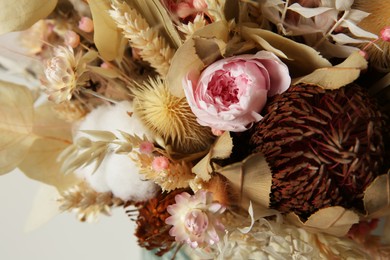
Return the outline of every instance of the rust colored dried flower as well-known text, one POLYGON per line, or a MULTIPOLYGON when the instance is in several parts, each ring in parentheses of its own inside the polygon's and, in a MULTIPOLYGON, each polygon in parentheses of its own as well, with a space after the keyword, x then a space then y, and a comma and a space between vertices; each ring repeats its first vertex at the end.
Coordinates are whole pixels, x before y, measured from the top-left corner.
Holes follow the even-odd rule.
POLYGON ((318 209, 336 205, 363 210, 362 199, 364 191, 376 176, 385 173, 385 139, 386 119, 379 111, 376 105, 363 88, 353 84, 333 91, 323 89, 317 86, 301 84, 290 88, 290 90, 278 96, 268 105, 265 117, 253 127, 252 134, 250 141, 254 152, 262 152, 270 166, 273 174, 273 178, 271 191, 270 206, 284 212, 294 212, 303 218, 307 217, 318 209))
POLYGON ((170 215, 167 211, 167 207, 172 204, 175 204, 175 196, 183 192, 189 192, 189 189, 178 189, 169 193, 160 193, 155 197, 145 202, 135 204, 138 208, 139 214, 136 221, 137 227, 135 234, 137 236, 139 245, 149 250, 157 249, 156 255, 161 256, 171 250, 175 245, 175 238, 169 235, 170 225, 166 224, 165 221, 170 215))

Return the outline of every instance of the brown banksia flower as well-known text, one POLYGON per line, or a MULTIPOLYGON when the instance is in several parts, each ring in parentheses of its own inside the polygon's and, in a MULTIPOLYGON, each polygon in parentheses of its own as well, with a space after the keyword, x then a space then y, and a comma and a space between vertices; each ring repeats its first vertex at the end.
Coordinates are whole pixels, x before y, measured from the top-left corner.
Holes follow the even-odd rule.
POLYGON ((263 152, 273 174, 270 198, 270 207, 275 208, 283 212, 293 212, 305 219, 320 208, 338 205, 363 211, 362 199, 366 188, 377 176, 386 172, 385 149, 385 139, 388 128, 385 117, 379 111, 374 101, 369 97, 364 89, 356 85, 352 84, 337 90, 326 90, 314 85, 301 84, 290 88, 287 92, 277 96, 269 104, 266 109, 264 118, 253 127, 250 143, 254 152, 263 152))
MULTIPOLYGON (((189 189, 178 189, 169 193, 163 192, 165 193, 160 192, 157 196, 147 201, 135 204, 138 209, 138 216, 136 221, 137 227, 135 234, 138 239, 138 244, 142 247, 148 250, 158 250, 155 255, 162 256, 176 246, 175 238, 169 235, 169 231, 172 225, 165 224, 165 220, 171 215, 167 212, 167 207, 172 204, 175 204, 175 196, 183 192, 189 192, 189 189)), ((133 209, 126 212, 132 217, 133 209)))

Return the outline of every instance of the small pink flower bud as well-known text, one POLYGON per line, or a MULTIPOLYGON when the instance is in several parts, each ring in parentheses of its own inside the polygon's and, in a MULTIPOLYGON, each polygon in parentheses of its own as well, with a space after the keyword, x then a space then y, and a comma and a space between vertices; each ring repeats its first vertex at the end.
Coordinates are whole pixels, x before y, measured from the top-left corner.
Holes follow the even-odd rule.
POLYGON ((154 147, 153 143, 146 141, 142 142, 141 141, 139 148, 140 152, 146 154, 151 154, 153 151, 154 147))
POLYGON ((94 28, 93 21, 88 17, 82 17, 80 21, 79 22, 79 26, 78 24, 79 29, 83 31, 88 33, 93 32, 94 28))
POLYGON ((102 68, 107 69, 111 69, 113 67, 110 63, 104 62, 99 66, 102 68))
POLYGON ((65 33, 64 39, 65 41, 65 45, 69 46, 73 48, 76 48, 80 43, 80 38, 78 34, 73 31, 69 30, 65 33))
POLYGON ((216 136, 221 136, 225 131, 213 128, 211 128, 212 134, 216 136))
POLYGON ((380 32, 380 36, 383 41, 390 42, 390 26, 387 26, 383 28, 380 32))
POLYGON ((169 159, 167 157, 163 156, 158 156, 153 159, 152 166, 153 169, 158 172, 168 169, 169 165, 169 159))
POLYGON ((368 55, 367 52, 366 52, 363 50, 359 50, 359 52, 358 53, 367 60, 368 59, 368 55))

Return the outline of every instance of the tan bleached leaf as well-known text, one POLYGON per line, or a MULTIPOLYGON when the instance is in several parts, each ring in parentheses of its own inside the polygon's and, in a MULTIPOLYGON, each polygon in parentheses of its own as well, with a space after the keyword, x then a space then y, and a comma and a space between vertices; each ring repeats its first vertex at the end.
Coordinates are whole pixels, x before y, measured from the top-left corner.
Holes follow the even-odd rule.
POLYGON ((147 21, 151 27, 160 28, 161 26, 161 32, 167 39, 173 47, 177 48, 181 46, 182 42, 177 30, 173 23, 171 18, 162 4, 160 0, 147 0, 149 1, 141 0, 131 0, 133 1, 128 1, 130 5, 134 5, 134 6, 147 21))
POLYGON ((325 89, 337 89, 351 83, 356 80, 359 76, 362 70, 367 69, 367 62, 362 55, 357 52, 353 52, 344 62, 332 67, 322 68, 318 69, 306 76, 293 80, 293 84, 303 83, 310 84, 314 84, 320 86, 325 89))
POLYGON ((0 161, 0 175, 9 172, 18 166, 18 165, 26 156, 30 147, 36 139, 36 137, 33 133, 33 122, 34 118, 33 103, 33 98, 30 92, 26 87, 5 82, 0 81, 0 161))
POLYGON ((46 17, 53 11, 57 3, 57 0, 20 0, 16 1, 12 0, 2 0, 0 3, 1 16, 0 17, 0 34, 2 34, 13 31, 19 31, 24 30, 28 28, 33 25, 37 21, 46 17))
POLYGON ((240 202, 245 205, 249 200, 256 204, 266 208, 269 206, 272 181, 272 173, 263 155, 258 153, 249 156, 241 162, 225 166, 217 171, 228 179, 234 189, 238 191, 241 197, 240 202))
POLYGON ((229 132, 227 131, 219 137, 218 137, 212 146, 211 146, 208 154, 192 168, 192 172, 194 173, 203 180, 207 181, 211 178, 211 174, 213 170, 213 168, 211 165, 213 159, 223 159, 228 158, 231 154, 233 147, 233 142, 229 132))
POLYGON ((288 214, 286 218, 292 223, 313 232, 321 232, 329 234, 340 237, 346 235, 352 225, 359 222, 359 216, 352 211, 339 206, 334 206, 321 209, 315 213, 310 216, 306 222, 302 222, 296 214, 292 213, 288 214))
POLYGON ((94 41, 97 48, 100 54, 105 60, 110 61, 116 59, 120 59, 123 53, 121 51, 123 50, 122 45, 124 41, 121 30, 118 28, 108 12, 112 6, 110 6, 111 0, 88 0, 92 15, 94 26, 94 41))
MULTIPOLYGON (((200 57, 196 54, 195 43, 194 39, 190 38, 178 49, 172 59, 171 64, 166 79, 167 84, 172 94, 180 98, 185 96, 183 88, 182 83, 188 73, 193 72, 200 73, 205 66, 200 57)), ((201 37, 209 39, 215 38, 222 41, 227 41, 228 33, 229 32, 227 23, 222 22, 215 22, 197 31, 196 32, 193 37, 201 37)))
POLYGON ((196 53, 198 56, 202 61, 205 66, 209 65, 215 61, 220 57, 222 56, 221 48, 219 44, 220 42, 223 46, 222 49, 226 49, 223 47, 226 47, 226 43, 217 39, 208 39, 202 38, 198 37, 200 38, 194 38, 194 44, 196 53))
POLYGON ((44 104, 36 109, 35 113, 34 128, 33 127, 34 134, 39 137, 32 145, 23 161, 19 165, 19 169, 28 177, 46 184, 54 186, 60 191, 78 182, 78 179, 73 174, 63 175, 60 170, 61 164, 57 159, 59 154, 72 143, 71 130, 71 125, 68 123, 57 118, 55 113, 53 112, 51 104, 44 104))
POLYGON ((390 172, 387 174, 381 175, 375 178, 373 182, 366 188, 364 195, 363 201, 367 216, 371 218, 376 218, 385 216, 390 214, 390 172))
POLYGON ((282 58, 284 63, 288 64, 291 76, 296 77, 306 75, 316 69, 326 67, 330 67, 331 63, 320 55, 317 51, 307 45, 301 44, 267 30, 243 26, 241 29, 241 33, 244 39, 253 41, 258 43, 260 48, 261 47, 265 49, 267 48, 269 52, 275 49, 279 51, 272 51, 281 58, 282 58), (287 57, 287 60, 283 57, 287 57))
POLYGON ((34 198, 31 210, 28 215, 24 228, 24 232, 29 232, 34 231, 40 227, 47 223, 53 218, 60 213, 60 205, 59 201, 58 201, 61 197, 58 191, 52 186, 42 184, 39 188, 37 193, 34 198))

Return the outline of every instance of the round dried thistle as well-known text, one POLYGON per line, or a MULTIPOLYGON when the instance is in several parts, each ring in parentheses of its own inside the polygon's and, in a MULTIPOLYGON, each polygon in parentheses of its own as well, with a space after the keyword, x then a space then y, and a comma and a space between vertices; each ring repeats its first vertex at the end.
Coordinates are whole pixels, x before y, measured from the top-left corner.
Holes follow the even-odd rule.
MULTIPOLYGON (((189 189, 178 189, 169 193, 161 192, 155 197, 147 201, 135 204, 139 213, 136 222, 137 226, 135 234, 138 239, 138 244, 148 250, 152 250, 157 249, 156 255, 161 256, 171 250, 175 245, 175 238, 169 235, 169 232, 171 225, 166 224, 165 221, 170 215, 167 210, 168 205, 175 204, 175 196, 183 192, 190 192, 189 189)), ((128 212, 130 217, 133 211, 129 210, 128 212)))
POLYGON ((180 98, 171 94, 167 86, 161 78, 151 79, 142 85, 138 85, 139 89, 134 90, 135 97, 134 101, 135 107, 135 111, 148 128, 155 134, 162 137, 167 145, 171 145, 174 152, 187 153, 191 153, 205 150, 212 142, 213 137, 210 129, 199 125, 185 98, 180 98))
POLYGON ((252 128, 250 143, 253 152, 262 152, 265 156, 273 175, 269 206, 285 213, 294 212, 302 218, 306 218, 319 209, 329 206, 338 205, 363 211, 362 199, 366 188, 377 176, 386 172, 385 149, 385 143, 386 133, 388 129, 385 116, 379 111, 375 102, 368 97, 367 93, 363 88, 352 84, 337 90, 326 90, 314 85, 302 84, 291 87, 287 92, 277 96, 267 107, 264 118, 252 128))

